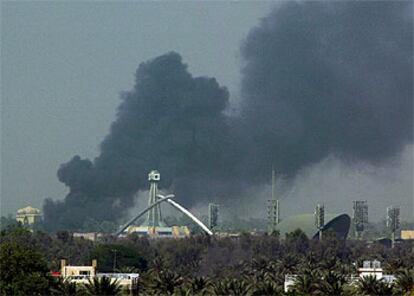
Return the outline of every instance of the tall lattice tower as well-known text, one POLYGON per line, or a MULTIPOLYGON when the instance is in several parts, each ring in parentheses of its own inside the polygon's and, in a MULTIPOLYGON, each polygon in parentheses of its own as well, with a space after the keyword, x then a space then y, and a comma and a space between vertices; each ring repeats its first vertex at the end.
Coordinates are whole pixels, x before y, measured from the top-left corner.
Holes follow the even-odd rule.
POLYGON ((268 202, 268 230, 269 234, 276 230, 278 224, 279 224, 280 220, 280 216, 279 201, 276 197, 275 190, 275 172, 272 166, 272 186, 271 190, 272 190, 271 194, 271 198, 268 202))
POLYGON ((318 230, 319 236, 319 240, 322 240, 323 228, 324 230, 325 222, 325 210, 324 205, 317 204, 314 214, 315 218, 315 225, 318 230))
POLYGON ((391 231, 392 239, 392 244, 394 248, 394 246, 396 237, 396 233, 397 231, 400 227, 400 209, 399 207, 389 206, 391 207, 387 207, 387 216, 386 225, 389 229, 391 231))
POLYGON ((218 204, 210 203, 209 202, 208 211, 208 226, 210 229, 211 230, 216 230, 217 226, 218 226, 218 222, 219 206, 218 204))
MULTIPOLYGON (((142 225, 143 226, 156 227, 165 227, 166 225, 163 221, 161 212, 161 208, 159 204, 158 205, 154 207, 148 212, 147 217, 145 221, 142 225)), ((148 180, 150 183, 150 187, 148 205, 149 206, 156 202, 157 198, 158 190, 158 183, 160 180, 160 173, 156 170, 152 170, 148 175, 148 180)))
POLYGON ((353 201, 353 222, 355 230, 355 235, 357 239, 361 238, 365 230, 365 228, 368 222, 368 205, 366 200, 357 200, 353 201))

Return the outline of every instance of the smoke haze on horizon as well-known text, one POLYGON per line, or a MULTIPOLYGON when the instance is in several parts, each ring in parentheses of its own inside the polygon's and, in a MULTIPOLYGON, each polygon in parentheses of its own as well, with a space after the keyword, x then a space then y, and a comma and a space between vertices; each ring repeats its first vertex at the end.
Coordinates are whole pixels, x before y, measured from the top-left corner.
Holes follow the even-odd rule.
POLYGON ((71 189, 63 202, 47 200, 44 207, 46 222, 75 229, 80 227, 86 216, 101 220, 118 220, 134 202, 133 197, 136 191, 147 188, 146 173, 155 167, 161 171, 164 186, 175 192, 179 200, 190 206, 205 201, 226 201, 231 196, 236 196, 255 186, 267 183, 272 163, 281 177, 293 183, 298 173, 332 156, 347 165, 383 166, 400 154, 413 141, 412 37, 412 2, 287 2, 280 5, 251 30, 241 48, 243 58, 240 111, 229 115, 229 92, 213 78, 191 76, 179 53, 171 52, 141 64, 137 71, 134 89, 124 93, 109 135, 102 142, 100 155, 93 161, 76 156, 58 170, 58 178, 71 189))

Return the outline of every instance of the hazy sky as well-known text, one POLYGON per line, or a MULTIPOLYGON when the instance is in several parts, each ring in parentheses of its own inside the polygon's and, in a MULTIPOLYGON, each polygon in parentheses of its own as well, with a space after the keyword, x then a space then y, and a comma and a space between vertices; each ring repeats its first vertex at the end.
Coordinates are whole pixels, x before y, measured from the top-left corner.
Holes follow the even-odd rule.
POLYGON ((179 52, 193 74, 213 76, 231 91, 233 99, 237 97, 240 63, 239 49, 241 41, 258 20, 269 12, 274 3, 270 2, 132 2, 99 3, 95 2, 2 2, 1 3, 1 170, 1 214, 5 215, 29 204, 40 208, 44 197, 63 198, 67 191, 64 185, 58 182, 55 174, 59 166, 76 154, 93 159, 98 154, 98 146, 107 132, 115 114, 120 92, 132 88, 134 81, 134 73, 139 63, 172 50, 179 52))
MULTIPOLYGON (((1 4, 1 200, 0 208, 2 216, 13 212, 18 208, 30 204, 40 208, 44 198, 63 199, 67 192, 65 186, 57 181, 56 173, 59 166, 77 154, 84 158, 92 159, 98 155, 98 146, 108 132, 110 124, 114 120, 120 92, 131 89, 134 84, 134 74, 138 64, 172 50, 179 52, 195 76, 204 75, 216 77, 219 83, 228 87, 233 101, 237 101, 241 67, 240 44, 252 27, 258 24, 260 18, 266 15, 277 2, 130 2, 3 2, 1 4)), ((368 199, 375 213, 384 213, 389 199, 402 206, 402 214, 406 217, 413 217, 413 145, 407 147, 401 158, 397 157, 392 167, 370 168, 349 168, 332 159, 328 159, 304 171, 282 201, 289 213, 311 210, 316 201, 325 202, 329 210, 350 212, 353 198, 368 199)), ((252 207, 250 194, 246 193, 239 204, 258 216, 264 216, 264 202, 255 203, 256 208, 252 207)), ((260 200, 266 201, 270 188, 252 188, 252 194, 260 194, 260 200)))

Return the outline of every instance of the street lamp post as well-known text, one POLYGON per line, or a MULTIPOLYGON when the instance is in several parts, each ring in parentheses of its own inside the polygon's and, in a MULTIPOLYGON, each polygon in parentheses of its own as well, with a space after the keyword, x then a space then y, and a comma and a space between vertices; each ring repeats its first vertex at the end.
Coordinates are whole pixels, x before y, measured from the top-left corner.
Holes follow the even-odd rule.
POLYGON ((114 249, 110 250, 114 253, 113 268, 113 272, 115 272, 116 268, 117 251, 116 249, 114 249))

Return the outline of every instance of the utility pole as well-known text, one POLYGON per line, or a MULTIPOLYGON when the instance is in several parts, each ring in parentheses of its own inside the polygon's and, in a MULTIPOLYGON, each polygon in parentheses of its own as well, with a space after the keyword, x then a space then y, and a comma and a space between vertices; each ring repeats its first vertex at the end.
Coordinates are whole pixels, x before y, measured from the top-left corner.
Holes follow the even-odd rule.
POLYGON ((325 214, 324 205, 317 204, 314 214, 315 216, 315 226, 317 227, 319 235, 319 240, 321 241, 322 239, 323 231, 324 225, 325 227, 324 221, 325 223, 324 218, 325 214))
POLYGON ((400 209, 399 207, 389 206, 391 207, 387 207, 387 216, 386 225, 391 231, 392 246, 393 248, 395 244, 396 232, 400 227, 400 209))
POLYGON ((115 249, 110 250, 114 253, 113 268, 113 272, 115 272, 116 268, 117 253, 117 250, 115 249))

